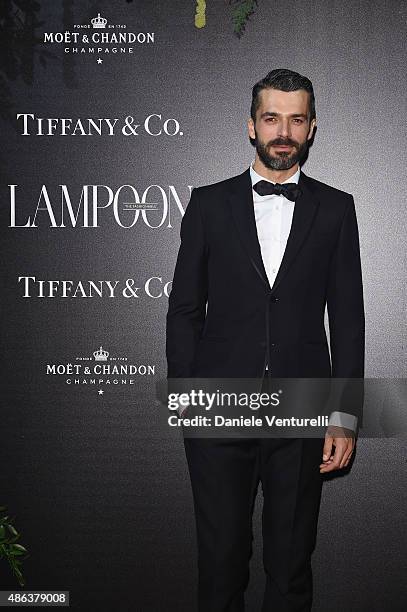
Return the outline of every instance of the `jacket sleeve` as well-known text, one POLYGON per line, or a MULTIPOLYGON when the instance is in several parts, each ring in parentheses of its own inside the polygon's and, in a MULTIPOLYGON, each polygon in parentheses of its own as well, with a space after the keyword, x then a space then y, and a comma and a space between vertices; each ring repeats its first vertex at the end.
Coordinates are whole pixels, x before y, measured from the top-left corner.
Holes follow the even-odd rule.
POLYGON ((180 233, 181 241, 175 268, 166 321, 166 353, 168 369, 167 378, 191 378, 191 369, 197 344, 205 321, 207 294, 207 256, 204 229, 196 187, 191 191, 191 197, 182 220, 180 233))
POLYGON ((335 394, 335 400, 331 406, 336 410, 353 415, 360 419, 362 415, 364 388, 363 382, 364 372, 365 344, 365 322, 362 277, 358 229, 353 196, 349 196, 349 201, 344 214, 337 242, 330 266, 327 294, 327 304, 329 323, 332 372, 332 377, 344 379, 339 385, 334 384, 335 394))

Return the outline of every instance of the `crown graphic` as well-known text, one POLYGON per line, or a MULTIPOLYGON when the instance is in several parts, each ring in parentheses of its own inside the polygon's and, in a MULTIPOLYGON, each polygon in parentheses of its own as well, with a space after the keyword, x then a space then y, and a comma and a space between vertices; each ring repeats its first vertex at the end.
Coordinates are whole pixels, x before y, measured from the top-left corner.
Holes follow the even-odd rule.
POLYGON ((91 21, 93 28, 105 28, 107 23, 107 19, 101 17, 100 13, 97 14, 99 15, 91 20, 91 21))
POLYGON ((104 350, 103 351, 102 345, 99 350, 98 350, 93 353, 96 362, 97 361, 107 361, 108 355, 109 357, 109 352, 104 350))

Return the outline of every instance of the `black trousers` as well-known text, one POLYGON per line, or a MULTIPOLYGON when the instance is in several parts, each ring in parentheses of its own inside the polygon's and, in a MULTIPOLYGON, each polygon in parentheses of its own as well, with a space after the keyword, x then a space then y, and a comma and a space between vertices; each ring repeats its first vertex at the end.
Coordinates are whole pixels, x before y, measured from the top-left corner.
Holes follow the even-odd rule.
MULTIPOLYGON (((249 579, 249 563, 252 553, 252 517, 255 499, 260 481, 263 495, 262 525, 263 545, 263 563, 266 576, 266 584, 261 612, 309 612, 312 604, 312 582, 311 555, 315 546, 323 476, 319 472, 324 442, 323 438, 183 438, 193 492, 198 548, 198 612, 244 612, 244 595, 249 579)), ((268 387, 265 381, 263 390, 268 387)))

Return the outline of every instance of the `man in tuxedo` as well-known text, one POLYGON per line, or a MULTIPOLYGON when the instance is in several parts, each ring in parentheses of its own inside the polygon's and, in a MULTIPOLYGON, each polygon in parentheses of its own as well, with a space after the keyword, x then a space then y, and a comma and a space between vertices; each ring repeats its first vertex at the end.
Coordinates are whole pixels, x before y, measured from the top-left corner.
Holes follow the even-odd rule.
MULTIPOLYGON (((214 184, 194 188, 181 225, 181 239, 167 315, 167 348, 168 378, 264 378, 263 390, 274 377, 361 379, 364 375, 364 307, 357 221, 352 195, 307 176, 300 167, 308 151, 316 125, 315 99, 311 80, 288 69, 275 69, 253 86, 248 135, 256 150, 254 162, 241 174, 214 184), (324 324, 325 305, 329 321, 329 350, 324 324)), ((306 612, 312 608, 311 556, 315 546, 323 474, 347 467, 354 451, 357 416, 341 404, 331 415, 325 438, 184 438, 184 442, 193 491, 198 543, 198 612, 243 612, 252 548, 252 513, 259 481, 263 492, 263 560, 267 580, 261 612, 306 612)))

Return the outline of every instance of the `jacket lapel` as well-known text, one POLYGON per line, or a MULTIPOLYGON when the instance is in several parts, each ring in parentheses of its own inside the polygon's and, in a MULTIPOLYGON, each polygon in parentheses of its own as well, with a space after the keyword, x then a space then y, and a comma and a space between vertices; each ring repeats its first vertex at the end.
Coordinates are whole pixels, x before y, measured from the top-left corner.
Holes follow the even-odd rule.
POLYGON ((270 286, 262 258, 255 220, 250 173, 249 168, 234 179, 228 194, 228 199, 233 218, 242 244, 256 272, 268 290, 273 292, 284 277, 297 254, 310 229, 319 204, 318 198, 313 190, 310 179, 301 170, 298 184, 301 188, 301 194, 297 199, 295 203, 292 223, 285 251, 276 277, 272 288, 270 286))
POLYGON ((249 168, 243 173, 232 179, 230 188, 228 192, 228 201, 233 218, 242 244, 257 274, 266 286, 270 287, 262 259, 260 245, 258 239, 256 224, 255 219, 252 192, 252 186, 249 168))

